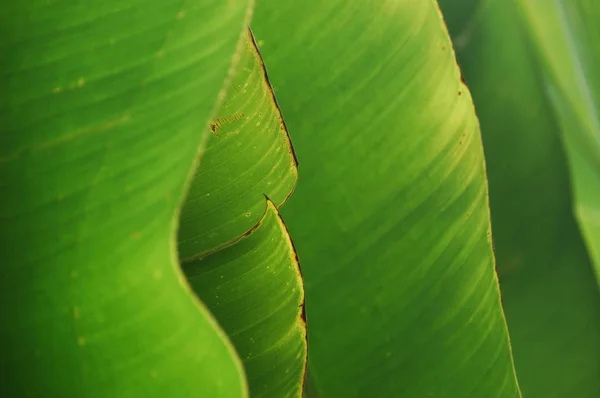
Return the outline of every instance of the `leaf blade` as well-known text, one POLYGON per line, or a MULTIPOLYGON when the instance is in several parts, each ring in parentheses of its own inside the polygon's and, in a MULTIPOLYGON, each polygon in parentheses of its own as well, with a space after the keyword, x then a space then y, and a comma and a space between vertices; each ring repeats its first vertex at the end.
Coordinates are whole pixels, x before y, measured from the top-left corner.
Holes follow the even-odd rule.
POLYGON ((549 94, 562 129, 564 142, 570 164, 575 200, 575 213, 594 264, 597 278, 600 283, 600 193, 600 79, 596 71, 600 68, 600 52, 597 44, 599 35, 597 20, 600 15, 600 9, 596 3, 580 0, 566 3, 560 0, 548 2, 535 1, 518 3, 530 32, 541 63, 544 67, 549 87, 549 94))
POLYGON ((210 125, 210 138, 202 159, 202 165, 194 177, 180 217, 179 250, 183 268, 194 290, 205 303, 230 337, 242 359, 248 378, 250 392, 253 397, 301 396, 306 362, 306 328, 301 316, 303 305, 303 289, 293 246, 277 210, 292 192, 297 180, 296 162, 285 126, 252 35, 249 29, 244 38, 240 59, 232 78, 232 87, 210 125))
POLYGON ((268 199, 265 213, 253 231, 231 245, 204 258, 184 264, 184 270, 191 285, 219 321, 228 334, 244 362, 251 391, 253 397, 301 396, 306 358, 306 327, 302 318, 303 304, 303 294, 302 281, 294 249, 289 236, 274 204, 268 199))
POLYGON ((232 89, 210 124, 211 135, 202 157, 203 167, 198 169, 190 187, 180 216, 179 247, 181 259, 202 255, 228 245, 256 225, 264 212, 264 194, 272 199, 278 206, 282 205, 293 190, 297 179, 297 165, 284 123, 276 102, 251 32, 247 31, 239 64, 232 78, 232 89))
POLYGON ((3 33, 0 43, 3 60, 2 81, 9 84, 0 104, 1 141, 0 182, 9 194, 1 196, 1 250, 8 255, 1 284, 2 396, 158 397, 167 395, 240 397, 247 396, 242 367, 223 333, 205 308, 195 299, 177 266, 174 239, 178 207, 201 137, 198 133, 207 122, 227 74, 249 10, 248 1, 235 1, 225 5, 198 0, 182 5, 178 2, 54 2, 3 3, 0 9, 3 33))
MULTIPOLYGON (((562 397, 567 396, 596 397, 600 391, 598 355, 600 320, 600 303, 590 260, 573 216, 567 162, 560 138, 560 127, 544 88, 544 77, 534 55, 515 2, 490 1, 480 6, 478 19, 472 23, 455 10, 455 2, 441 1, 441 6, 458 36, 453 36, 467 83, 472 91, 481 126, 490 186, 492 224, 503 303, 507 319, 519 382, 524 395, 530 397, 562 397)), ((477 7, 474 1, 464 1, 463 7, 477 7)))
POLYGON ((310 347, 309 371, 318 396, 466 396, 518 396, 493 265, 483 164, 477 124, 467 90, 461 84, 448 39, 433 2, 385 1, 367 3, 315 2, 281 5, 266 1, 257 5, 253 27, 286 119, 303 175, 283 212, 300 257, 305 278, 310 347))

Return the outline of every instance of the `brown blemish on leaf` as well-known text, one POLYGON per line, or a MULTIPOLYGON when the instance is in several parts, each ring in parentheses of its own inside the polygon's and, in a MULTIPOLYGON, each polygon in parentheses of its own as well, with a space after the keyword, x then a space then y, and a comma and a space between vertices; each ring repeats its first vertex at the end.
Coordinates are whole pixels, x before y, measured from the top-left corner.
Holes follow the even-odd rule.
POLYGON ((223 126, 230 125, 240 120, 244 117, 244 114, 239 112, 229 116, 220 116, 218 117, 210 123, 210 128, 213 133, 218 136, 218 132, 223 126))
POLYGON ((455 57, 456 64, 458 68, 459 72, 459 77, 462 84, 466 86, 466 81, 465 83, 464 75, 462 71, 462 67, 458 58, 459 57, 455 57))

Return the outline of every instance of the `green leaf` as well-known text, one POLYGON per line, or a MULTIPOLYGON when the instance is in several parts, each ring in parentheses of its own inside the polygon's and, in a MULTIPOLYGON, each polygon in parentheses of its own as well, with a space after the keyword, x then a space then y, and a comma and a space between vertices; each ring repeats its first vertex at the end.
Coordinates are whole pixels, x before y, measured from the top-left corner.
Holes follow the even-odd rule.
POLYGON ((198 169, 189 190, 180 217, 179 243, 180 258, 185 259, 201 256, 227 245, 255 226, 261 218, 265 208, 264 194, 268 196, 278 206, 282 205, 293 190, 297 179, 297 166, 284 123, 265 73, 265 69, 249 30, 244 40, 244 46, 236 72, 232 78, 232 89, 210 124, 211 136, 202 157, 202 167, 198 169))
POLYGON ((449 26, 454 26, 453 37, 467 83, 472 92, 481 125, 490 187, 491 213, 497 261, 503 299, 520 386, 524 396, 533 398, 600 397, 600 350, 600 300, 590 260, 573 216, 566 158, 561 145, 559 125, 544 90, 543 77, 533 55, 529 39, 520 19, 516 3, 498 0, 481 3, 473 19, 464 18, 463 10, 469 5, 475 8, 475 1, 463 0, 458 11, 455 0, 440 1, 449 26))
POLYGON ((9 397, 244 397, 247 392, 240 362, 212 317, 192 294, 177 264, 175 233, 179 205, 203 132, 214 108, 249 13, 248 1, 209 2, 92 0, 87 2, 43 1, 3 2, 0 8, 1 80, 4 88, 0 102, 0 249, 3 255, 0 289, 1 395, 9 397))
POLYGON ((194 290, 208 307, 231 339, 243 361, 252 397, 284 397, 301 395, 306 359, 306 329, 301 316, 303 301, 303 288, 293 247, 277 212, 276 204, 281 205, 292 191, 297 179, 296 163, 284 124, 251 33, 247 31, 239 61, 232 78, 232 87, 210 125, 211 135, 182 211, 179 234, 179 248, 184 270, 194 290), (265 202, 265 195, 274 200, 265 202))
POLYGON ((218 320, 231 339, 244 363, 252 397, 301 397, 306 359, 306 328, 302 317, 303 295, 302 281, 292 243, 274 204, 268 200, 266 212, 256 227, 230 246, 205 258, 186 263, 183 266, 191 285, 218 320))
POLYGON ((600 283, 600 26, 600 3, 594 0, 556 0, 546 1, 535 0, 519 2, 546 76, 550 97, 561 127, 569 161, 574 189, 575 213, 595 266, 596 275, 600 283))
POLYGON ((317 397, 465 397, 520 397, 513 368, 492 255, 484 164, 478 127, 468 89, 462 84, 445 28, 434 1, 417 0, 356 2, 332 1, 279 2, 264 0, 257 5, 253 27, 287 123, 300 164, 299 186, 282 211, 298 251, 305 279, 309 342, 309 370, 317 397))

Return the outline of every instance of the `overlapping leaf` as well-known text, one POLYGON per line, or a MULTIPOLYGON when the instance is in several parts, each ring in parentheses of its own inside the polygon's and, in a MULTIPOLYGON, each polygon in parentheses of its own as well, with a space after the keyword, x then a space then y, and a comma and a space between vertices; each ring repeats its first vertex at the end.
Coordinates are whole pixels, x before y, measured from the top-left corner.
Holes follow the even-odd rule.
POLYGON ((180 256, 185 259, 207 253, 234 240, 257 224, 264 212, 266 195, 279 207, 291 193, 297 181, 297 167, 285 126, 266 76, 264 68, 250 32, 248 32, 237 71, 232 78, 232 89, 210 124, 211 136, 202 157, 202 167, 198 169, 187 195, 180 219, 179 243, 180 256))
POLYGON ((533 56, 527 33, 522 26, 516 3, 497 0, 480 3, 470 0, 459 1, 440 1, 454 39, 467 84, 472 91, 481 125, 490 186, 492 224, 503 300, 509 328, 517 373, 524 396, 535 398, 600 397, 600 299, 589 259, 573 216, 566 158, 561 144, 559 127, 551 105, 546 96, 543 75, 533 56), (470 6, 478 10, 468 13, 474 18, 466 18, 462 10, 470 6))
POLYGON ((306 327, 302 318, 303 302, 302 282, 294 250, 290 239, 273 203, 268 201, 266 213, 255 228, 235 243, 203 259, 197 259, 184 264, 183 268, 191 285, 205 304, 209 307, 231 339, 244 363, 252 397, 301 397, 306 359, 306 327))
POLYGON ((200 140, 226 76, 248 14, 248 1, 145 1, 95 1, 3 2, 0 8, 0 44, 2 95, 0 102, 0 250, 3 256, 0 283, 0 374, 0 395, 8 397, 241 397, 247 394, 241 366, 229 343, 208 312, 194 297, 176 263, 175 232, 177 211, 200 140))
POLYGON ((279 2, 264 0, 258 3, 253 26, 302 167, 299 185, 283 212, 297 247, 305 278, 310 347, 309 368, 314 394, 323 397, 412 397, 431 396, 516 397, 520 395, 514 374, 505 322, 502 313, 491 247, 485 175, 479 130, 468 90, 461 82, 450 43, 434 1, 412 0, 359 2, 331 1, 279 2))
POLYGON ((293 190, 297 176, 296 163, 282 118, 267 79, 263 65, 250 32, 247 33, 236 71, 232 77, 232 88, 210 126, 211 136, 182 211, 179 234, 179 246, 184 270, 193 288, 215 316, 233 342, 243 361, 252 397, 289 397, 301 395, 306 359, 306 328, 302 319, 303 289, 294 249, 276 210, 293 190), (265 195, 274 200, 265 202, 265 195))
POLYGON ((595 264, 596 276, 600 282, 600 24, 600 3, 594 0, 531 0, 533 1, 518 1, 545 73, 550 97, 561 127, 569 161, 574 188, 575 212, 589 251, 595 264))

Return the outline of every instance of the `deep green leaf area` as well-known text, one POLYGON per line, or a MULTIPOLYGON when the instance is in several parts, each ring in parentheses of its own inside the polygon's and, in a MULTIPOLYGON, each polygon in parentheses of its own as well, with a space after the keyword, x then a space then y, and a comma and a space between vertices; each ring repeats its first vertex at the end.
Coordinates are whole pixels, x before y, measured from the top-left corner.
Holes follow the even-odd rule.
POLYGON ((524 20, 527 26, 544 72, 551 102, 560 124, 570 166, 574 190, 574 206, 576 216, 589 252, 595 266, 596 276, 600 284, 600 23, 600 3, 593 0, 563 0, 541 1, 519 1, 524 20))
MULTIPOLYGON (((455 30, 451 31, 467 84, 472 91, 481 126, 489 180, 493 234, 504 307, 508 323, 519 382, 524 396, 533 398, 600 397, 600 299, 589 259, 573 216, 566 157, 561 144, 559 126, 545 91, 542 69, 536 61, 527 33, 523 28, 515 3, 496 0, 481 4, 473 19, 466 18, 455 10, 455 0, 440 1, 446 19, 454 21, 455 30)), ((461 3, 475 7, 474 1, 466 0, 461 3)))
POLYGON ((0 284, 1 397, 245 397, 245 381, 234 352, 210 315, 192 294, 177 264, 175 240, 176 214, 201 137, 231 64, 235 48, 246 21, 248 1, 112 1, 79 1, 4 1, 0 7, 0 44, 2 96, 0 102, 0 251, 3 256, 0 284))

